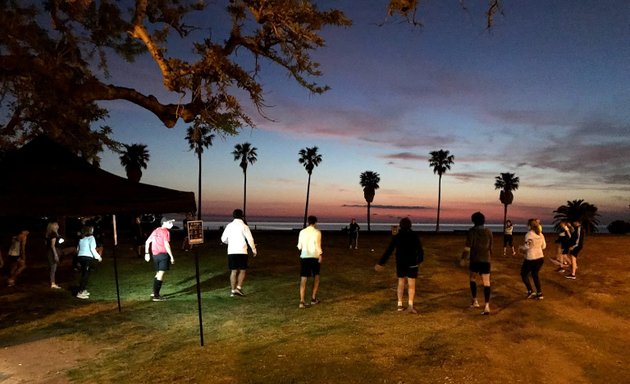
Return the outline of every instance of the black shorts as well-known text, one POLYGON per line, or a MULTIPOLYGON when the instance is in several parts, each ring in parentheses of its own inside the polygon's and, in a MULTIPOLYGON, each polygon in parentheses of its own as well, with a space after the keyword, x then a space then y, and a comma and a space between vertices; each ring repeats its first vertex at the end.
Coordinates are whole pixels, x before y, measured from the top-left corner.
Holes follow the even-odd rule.
POLYGON ((248 267, 248 254, 228 254, 228 266, 229 270, 246 270, 248 267))
POLYGON ((167 253, 159 253, 161 254, 153 255, 153 259, 155 271, 166 271, 170 270, 170 264, 171 266, 170 257, 167 253))
POLYGON ((471 262, 469 266, 469 271, 472 272, 480 274, 490 274, 491 266, 490 262, 471 262))
POLYGON ((320 274, 320 266, 319 259, 315 258, 300 258, 300 276, 305 277, 316 276, 320 274))
POLYGON ((513 245, 513 235, 504 235, 504 247, 510 246, 511 248, 513 245))
POLYGON ((580 247, 576 248, 572 249, 574 250, 570 250, 570 255, 576 257, 577 259, 579 252, 580 252, 582 248, 578 248, 580 247))
POLYGON ((397 264, 396 267, 397 277, 400 278, 417 278, 419 269, 417 265, 410 266, 406 265, 401 265, 397 264))
POLYGON ((8 256, 8 260, 11 265, 14 264, 18 262, 20 258, 19 256, 8 256))

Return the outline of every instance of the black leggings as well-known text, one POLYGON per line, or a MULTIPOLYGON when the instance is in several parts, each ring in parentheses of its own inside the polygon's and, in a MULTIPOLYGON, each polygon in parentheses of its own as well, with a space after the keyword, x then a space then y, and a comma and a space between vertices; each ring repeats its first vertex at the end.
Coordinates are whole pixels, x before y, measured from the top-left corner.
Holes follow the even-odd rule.
POLYGON ((532 287, 529 280, 529 275, 531 274, 537 294, 542 292, 540 282, 539 276, 539 272, 544 262, 544 258, 540 258, 533 260, 524 260, 520 272, 522 280, 526 287, 528 292, 532 292, 532 287))
POLYGON ((79 289, 79 292, 86 290, 90 273, 91 268, 91 264, 94 259, 92 257, 78 256, 78 262, 80 266, 81 274, 79 289))

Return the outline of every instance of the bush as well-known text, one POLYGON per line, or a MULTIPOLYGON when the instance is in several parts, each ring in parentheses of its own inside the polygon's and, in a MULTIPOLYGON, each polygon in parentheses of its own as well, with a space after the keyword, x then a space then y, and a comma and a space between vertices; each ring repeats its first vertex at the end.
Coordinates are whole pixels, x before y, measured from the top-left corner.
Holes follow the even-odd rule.
POLYGON ((607 227, 608 232, 612 234, 626 234, 630 232, 630 222, 626 222, 621 220, 618 220, 611 222, 607 227))

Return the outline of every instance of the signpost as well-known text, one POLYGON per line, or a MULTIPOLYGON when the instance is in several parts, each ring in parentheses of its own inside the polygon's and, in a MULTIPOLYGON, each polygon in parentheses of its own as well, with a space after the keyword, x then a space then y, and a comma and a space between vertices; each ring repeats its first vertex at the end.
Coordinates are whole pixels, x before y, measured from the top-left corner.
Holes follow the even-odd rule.
MULTIPOLYGON (((192 220, 187 222, 187 228, 186 228, 189 244, 192 246, 204 243, 203 221, 199 220, 192 220)), ((196 282, 197 291, 198 309, 200 335, 200 342, 201 346, 204 346, 204 341, 202 317, 201 294, 199 265, 198 250, 195 246, 195 251, 196 282)))

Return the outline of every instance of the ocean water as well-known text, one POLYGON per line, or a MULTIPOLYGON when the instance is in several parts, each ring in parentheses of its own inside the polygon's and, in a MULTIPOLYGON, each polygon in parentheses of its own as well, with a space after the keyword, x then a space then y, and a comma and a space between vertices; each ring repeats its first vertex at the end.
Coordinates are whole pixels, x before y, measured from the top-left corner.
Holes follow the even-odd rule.
MULTIPOLYGON (((303 221, 260 221, 252 220, 247 223, 252 230, 267 230, 290 231, 302 229, 303 221)), ((340 231, 347 227, 349 223, 341 222, 321 222, 316 225, 320 230, 329 231, 340 231)), ((447 232, 464 231, 470 228, 473 224, 469 223, 464 224, 440 223, 440 232, 447 232)), ((203 226, 205 230, 219 230, 229 223, 229 221, 207 221, 203 220, 203 226)), ((370 225, 372 231, 391 231, 392 226, 397 226, 397 223, 391 223, 373 222, 370 225)), ((435 231, 435 223, 413 223, 412 229, 416 231, 424 231, 431 232, 435 231)), ((502 224, 485 224, 491 231, 501 233, 503 229, 502 224)), ((514 233, 526 233, 526 225, 514 224, 514 233)), ((553 225, 543 225, 543 232, 548 233, 554 232, 553 225)), ((367 223, 358 222, 362 231, 367 231, 367 223)), ((176 227, 183 228, 183 222, 180 220, 175 222, 176 227)))

